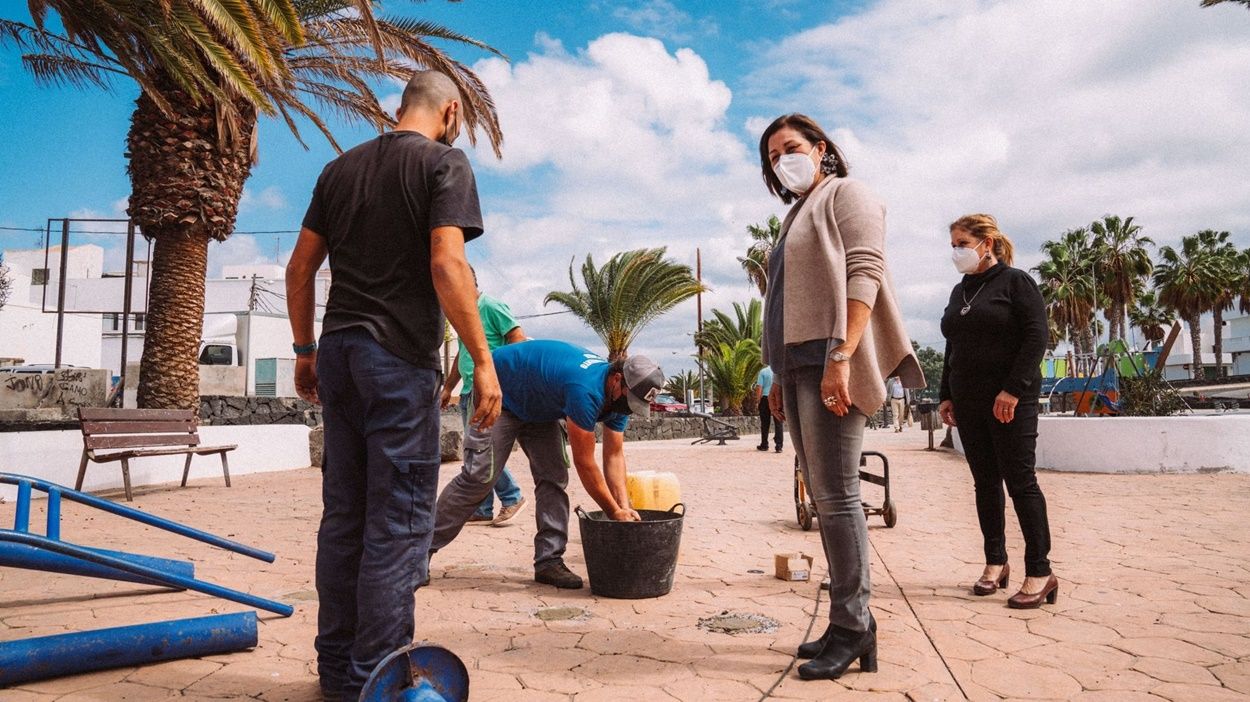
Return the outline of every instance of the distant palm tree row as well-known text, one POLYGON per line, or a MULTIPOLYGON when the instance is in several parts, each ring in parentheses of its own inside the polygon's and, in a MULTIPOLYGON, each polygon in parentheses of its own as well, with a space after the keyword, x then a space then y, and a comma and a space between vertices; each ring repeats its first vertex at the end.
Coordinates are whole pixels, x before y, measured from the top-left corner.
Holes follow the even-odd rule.
POLYGON ((1250 250, 1240 251, 1230 240, 1230 232, 1206 230, 1182 238, 1180 247, 1162 246, 1154 258, 1150 250, 1154 243, 1131 218, 1108 215, 1086 227, 1070 230, 1041 246, 1046 258, 1035 268, 1051 319, 1051 347, 1066 339, 1078 357, 1092 357, 1103 329, 1098 313, 1108 322, 1107 339, 1126 339, 1130 325, 1141 330, 1146 340, 1156 344, 1164 338, 1167 327, 1178 317, 1190 327, 1194 377, 1201 377, 1200 319, 1207 312, 1214 317, 1214 347, 1217 376, 1222 374, 1223 314, 1237 304, 1242 312, 1250 312, 1250 250))

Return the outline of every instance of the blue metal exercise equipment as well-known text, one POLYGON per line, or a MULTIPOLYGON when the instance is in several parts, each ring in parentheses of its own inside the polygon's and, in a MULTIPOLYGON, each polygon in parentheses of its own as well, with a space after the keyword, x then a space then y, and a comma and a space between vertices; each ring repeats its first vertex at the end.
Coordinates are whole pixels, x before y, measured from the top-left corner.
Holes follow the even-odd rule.
POLYGON ((462 660, 448 649, 422 642, 394 652, 385 658, 372 672, 361 693, 360 702, 467 702, 469 695, 469 678, 467 669, 462 660))
POLYGON ((257 622, 255 612, 244 612, 39 637, 0 643, 0 686, 8 686, 36 680, 111 668, 133 666, 174 659, 222 654, 255 647, 257 643, 257 622))
POLYGON ((0 473, 0 484, 14 484, 19 489, 13 529, 0 529, 0 566, 7 566, 161 585, 178 589, 188 589, 287 616, 294 612, 292 606, 196 579, 192 564, 147 556, 88 548, 60 540, 60 515, 62 499, 70 500, 266 562, 274 562, 273 554, 50 482, 24 475, 0 473), (48 494, 46 536, 30 533, 30 509, 32 488, 48 494))

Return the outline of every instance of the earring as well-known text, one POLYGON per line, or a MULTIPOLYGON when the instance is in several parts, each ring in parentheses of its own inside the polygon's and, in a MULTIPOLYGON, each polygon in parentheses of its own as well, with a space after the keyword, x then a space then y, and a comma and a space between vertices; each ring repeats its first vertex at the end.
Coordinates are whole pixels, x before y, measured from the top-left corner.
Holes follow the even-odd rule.
POLYGON ((823 174, 828 175, 837 173, 838 159, 832 152, 827 152, 822 156, 820 164, 820 169, 823 174))

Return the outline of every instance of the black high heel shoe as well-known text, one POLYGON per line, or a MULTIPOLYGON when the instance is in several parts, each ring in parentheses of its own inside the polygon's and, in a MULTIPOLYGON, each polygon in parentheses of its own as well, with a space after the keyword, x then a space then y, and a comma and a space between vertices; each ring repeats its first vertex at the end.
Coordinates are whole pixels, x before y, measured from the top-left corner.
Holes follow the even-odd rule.
MULTIPOLYGON (((817 639, 802 644, 798 647, 796 655, 798 659, 813 659, 820 655, 833 633, 835 628, 831 623, 822 635, 817 639)), ((870 610, 870 630, 875 634, 877 630, 877 624, 875 619, 870 610)))
POLYGON ((876 672, 878 668, 876 635, 873 631, 855 632, 837 627, 833 632, 824 650, 814 659, 798 667, 799 677, 805 680, 826 679, 837 679, 845 673, 852 662, 859 660, 860 672, 876 672))

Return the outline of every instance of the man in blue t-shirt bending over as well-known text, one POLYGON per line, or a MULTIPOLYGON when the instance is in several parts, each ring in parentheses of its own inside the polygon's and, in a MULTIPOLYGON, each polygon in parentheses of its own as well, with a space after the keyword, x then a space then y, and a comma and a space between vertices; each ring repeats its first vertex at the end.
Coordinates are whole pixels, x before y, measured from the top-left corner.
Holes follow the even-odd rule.
POLYGON ((560 420, 564 420, 577 474, 587 492, 607 515, 615 520, 638 520, 640 515, 629 506, 623 445, 628 415, 649 416, 650 402, 664 383, 663 373, 654 362, 640 355, 611 363, 586 349, 562 341, 536 340, 503 346, 492 353, 504 400, 499 418, 491 428, 470 427, 465 438, 463 470, 439 494, 431 555, 451 542, 500 476, 500 469, 518 441, 528 458, 535 485, 537 532, 535 538, 535 581, 568 589, 582 588, 582 579, 568 569, 563 560, 568 538, 569 502, 566 490, 569 468, 560 420), (595 424, 603 423, 602 469, 595 461, 595 424))

